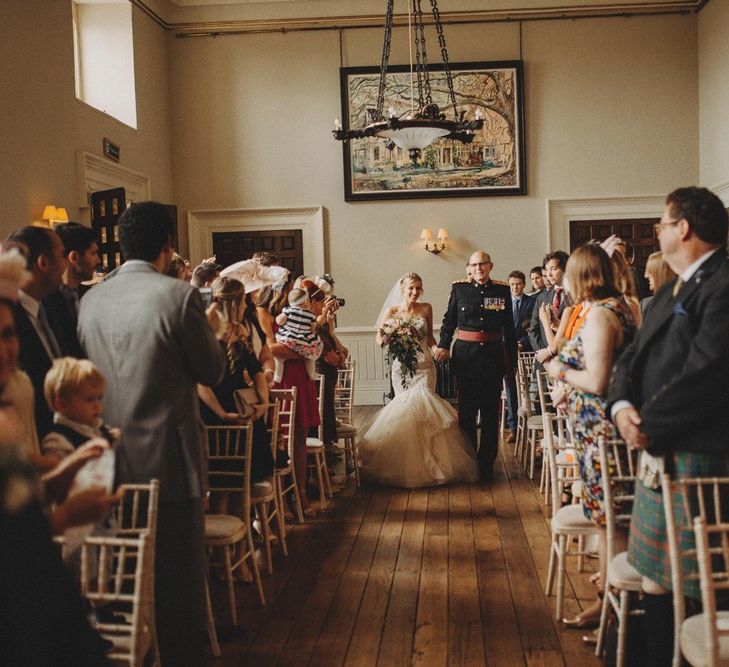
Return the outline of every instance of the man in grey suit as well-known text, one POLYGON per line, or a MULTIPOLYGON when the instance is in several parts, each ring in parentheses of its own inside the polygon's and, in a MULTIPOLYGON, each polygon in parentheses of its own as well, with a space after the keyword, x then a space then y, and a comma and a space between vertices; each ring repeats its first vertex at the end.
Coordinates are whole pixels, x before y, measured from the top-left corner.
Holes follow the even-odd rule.
POLYGON ((160 489, 155 576, 155 599, 157 631, 163 666, 202 665, 205 652, 205 562, 203 508, 204 478, 196 383, 214 387, 223 377, 225 358, 206 316, 198 290, 183 282, 164 275, 172 260, 174 223, 165 207, 152 201, 133 205, 119 219, 119 239, 125 262, 116 274, 88 292, 81 303, 79 318, 79 337, 90 358, 101 370, 108 381, 103 421, 121 428, 122 435, 116 458, 116 483, 145 483, 154 478, 160 479, 160 489))

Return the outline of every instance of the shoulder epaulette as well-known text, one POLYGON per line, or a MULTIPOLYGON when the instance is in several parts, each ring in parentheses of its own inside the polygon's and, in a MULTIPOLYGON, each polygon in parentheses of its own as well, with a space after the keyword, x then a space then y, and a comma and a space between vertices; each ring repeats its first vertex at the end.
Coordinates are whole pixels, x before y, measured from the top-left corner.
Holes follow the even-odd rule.
POLYGON ((509 285, 507 282, 499 280, 494 280, 490 281, 494 284, 509 287, 509 285))
POLYGON ((453 284, 466 284, 472 282, 468 279, 459 279, 461 280, 456 280, 451 283, 453 284))

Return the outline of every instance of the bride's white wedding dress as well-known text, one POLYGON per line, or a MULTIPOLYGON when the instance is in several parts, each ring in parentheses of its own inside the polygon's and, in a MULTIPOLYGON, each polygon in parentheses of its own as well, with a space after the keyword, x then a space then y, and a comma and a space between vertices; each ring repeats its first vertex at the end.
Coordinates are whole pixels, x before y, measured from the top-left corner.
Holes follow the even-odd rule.
POLYGON ((418 370, 404 387, 400 363, 394 359, 391 369, 392 382, 395 393, 394 399, 380 411, 359 445, 363 475, 368 479, 382 484, 408 488, 426 487, 454 482, 473 482, 479 478, 478 464, 473 448, 459 427, 456 411, 435 393, 435 366, 430 352, 427 347, 427 324, 421 316, 412 317, 412 323, 420 334, 421 350, 418 354, 418 370))

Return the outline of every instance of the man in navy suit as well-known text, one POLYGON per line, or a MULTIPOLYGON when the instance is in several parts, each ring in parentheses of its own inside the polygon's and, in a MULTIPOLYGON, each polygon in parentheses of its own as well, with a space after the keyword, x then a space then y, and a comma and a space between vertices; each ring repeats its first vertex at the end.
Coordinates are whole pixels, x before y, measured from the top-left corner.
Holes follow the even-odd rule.
MULTIPOLYGON (((516 270, 509 273, 508 280, 511 294, 512 310, 515 332, 519 351, 531 351, 531 347, 528 334, 529 327, 535 300, 524 292, 525 286, 525 275, 520 271, 516 270)), ((514 433, 516 428, 518 403, 516 377, 506 374, 508 415, 507 425, 510 432, 505 436, 508 442, 513 441, 514 433)))

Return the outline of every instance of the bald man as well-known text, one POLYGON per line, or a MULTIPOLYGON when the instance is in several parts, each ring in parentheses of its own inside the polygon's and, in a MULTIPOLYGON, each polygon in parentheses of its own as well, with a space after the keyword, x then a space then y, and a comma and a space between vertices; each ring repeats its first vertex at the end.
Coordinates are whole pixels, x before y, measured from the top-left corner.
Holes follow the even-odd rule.
POLYGON ((449 359, 451 342, 457 327, 458 333, 453 349, 451 368, 457 380, 459 422, 477 452, 482 478, 488 480, 492 479, 494 462, 498 451, 498 413, 502 382, 507 369, 512 373, 517 361, 517 344, 514 327, 509 286, 505 282, 490 280, 490 272, 494 266, 487 252, 477 251, 469 259, 468 268, 471 272, 471 279, 454 281, 447 309, 442 322, 436 361, 449 359), (481 439, 478 447, 476 423, 479 410, 481 414, 481 439))

